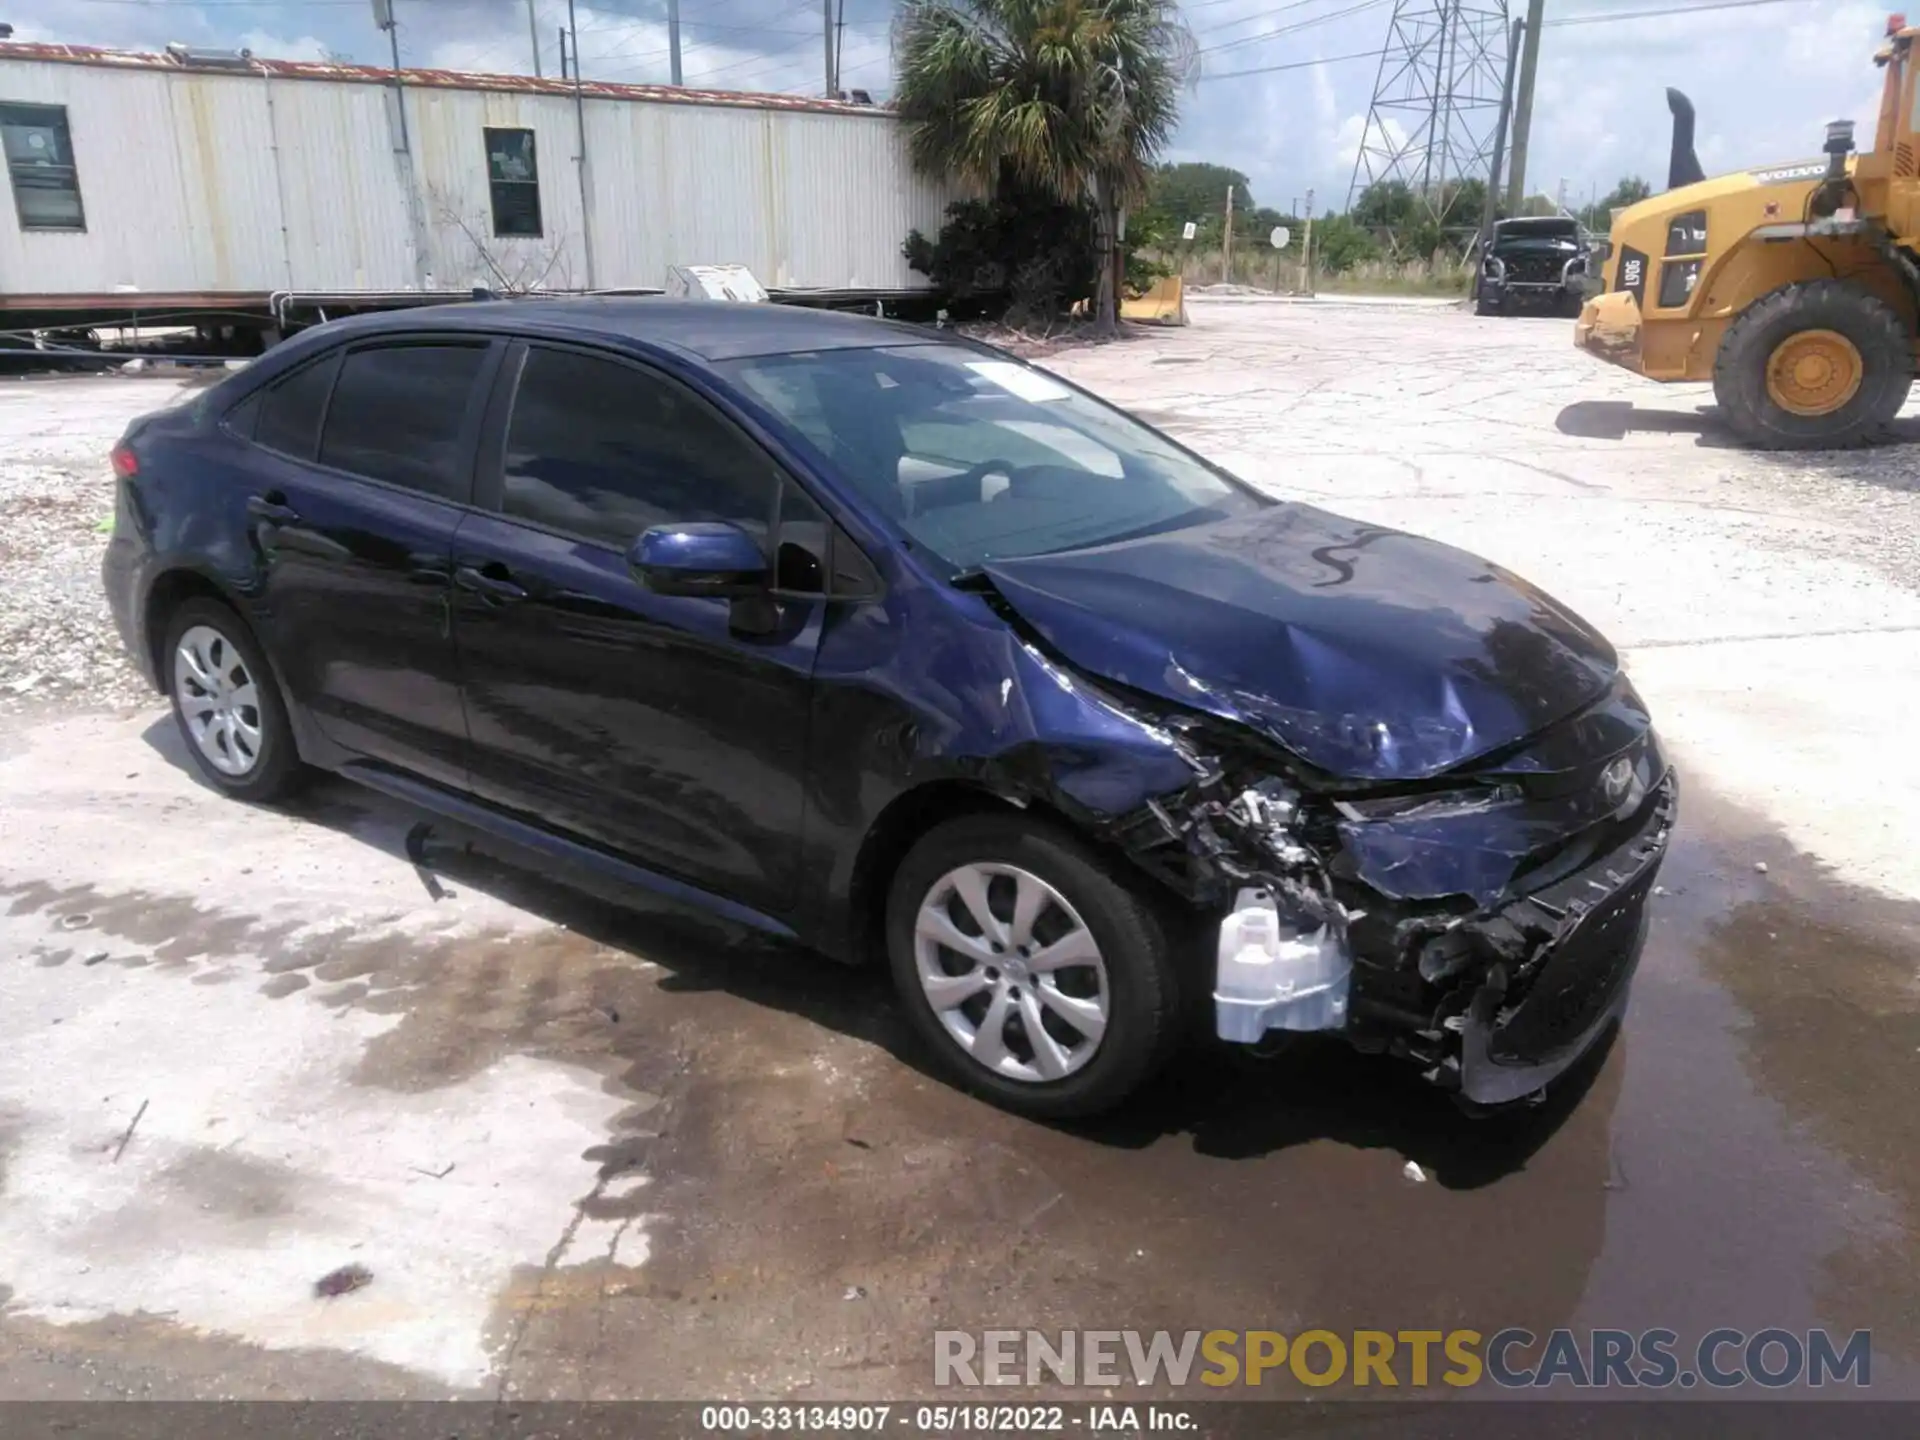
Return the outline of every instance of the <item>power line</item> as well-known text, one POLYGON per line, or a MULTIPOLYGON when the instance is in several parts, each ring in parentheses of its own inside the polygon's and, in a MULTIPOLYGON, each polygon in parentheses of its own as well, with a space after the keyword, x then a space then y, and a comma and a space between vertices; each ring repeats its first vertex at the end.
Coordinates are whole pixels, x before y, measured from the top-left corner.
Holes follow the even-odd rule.
POLYGON ((792 44, 779 51, 752 55, 705 72, 700 76, 700 83, 722 74, 748 66, 756 67, 755 73, 759 73, 759 68, 771 62, 782 62, 802 48, 803 43, 810 45, 815 37, 810 37, 808 41, 792 44))
MULTIPOLYGON (((191 9, 222 8, 283 8, 288 0, 199 0, 191 9)), ((114 4, 139 8, 183 8, 166 3, 162 0, 72 0, 72 3, 114 4)), ((367 0, 303 0, 307 6, 352 7, 364 7, 367 0)))
POLYGON ((1301 61, 1289 62, 1222 73, 1206 73, 1201 77, 1206 80, 1220 80, 1270 74, 1307 68, 1322 64, 1330 64, 1361 59, 1378 60, 1383 52, 1378 49, 1301 61))
MULTIPOLYGON (((1195 38, 1202 38, 1242 25, 1273 19, 1282 14, 1312 4, 1323 3, 1323 0, 1290 0, 1290 3, 1248 14, 1235 19, 1223 21, 1216 25, 1193 31, 1195 38)), ((1189 6, 1190 10, 1200 6, 1189 6)))
POLYGON ((1320 24, 1378 8, 1390 0, 1362 0, 1362 2, 1344 9, 1308 18, 1276 29, 1202 48, 1197 53, 1204 54, 1261 42, 1273 38, 1293 33, 1320 24))
POLYGON ((782 29, 771 29, 764 26, 732 25, 693 21, 683 19, 681 23, 683 28, 691 28, 731 32, 740 32, 769 35, 804 36, 810 40, 816 37, 812 31, 806 31, 782 29))
POLYGON ((1603 23, 1736 9, 1783 3, 1806 4, 1811 0, 1710 0, 1710 3, 1683 5, 1627 12, 1595 13, 1581 14, 1546 20, 1542 28, 1567 25, 1603 23))

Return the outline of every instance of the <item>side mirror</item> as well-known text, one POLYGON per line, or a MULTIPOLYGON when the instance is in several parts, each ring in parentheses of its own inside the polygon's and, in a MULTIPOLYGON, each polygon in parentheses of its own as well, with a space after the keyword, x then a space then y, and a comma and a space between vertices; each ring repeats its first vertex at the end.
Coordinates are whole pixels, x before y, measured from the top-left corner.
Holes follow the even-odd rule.
POLYGON ((768 562, 759 544, 740 527, 729 522, 689 522, 678 524, 653 526, 643 532, 628 552, 629 569, 648 589, 663 595, 732 598, 757 594, 767 589, 771 579, 768 562))

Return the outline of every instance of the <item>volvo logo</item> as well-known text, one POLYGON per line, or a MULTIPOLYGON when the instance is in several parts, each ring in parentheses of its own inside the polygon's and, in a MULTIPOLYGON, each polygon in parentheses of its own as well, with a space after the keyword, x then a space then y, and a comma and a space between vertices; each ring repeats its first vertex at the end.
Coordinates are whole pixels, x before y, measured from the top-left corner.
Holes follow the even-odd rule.
POLYGON ((1604 796, 1610 804, 1618 804, 1626 798, 1631 787, 1634 774, 1632 761, 1624 755, 1607 765, 1601 774, 1600 781, 1604 796))

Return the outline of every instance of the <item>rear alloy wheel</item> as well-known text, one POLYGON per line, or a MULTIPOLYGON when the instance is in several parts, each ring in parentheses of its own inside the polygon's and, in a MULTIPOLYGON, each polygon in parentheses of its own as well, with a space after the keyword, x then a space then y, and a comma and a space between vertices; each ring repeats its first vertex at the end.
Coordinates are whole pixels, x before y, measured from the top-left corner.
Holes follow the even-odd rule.
POLYGON ((1836 280, 1822 280, 1786 286, 1754 301, 1729 325, 1716 360, 1713 387, 1725 419, 1743 441, 1767 449, 1851 448, 1877 441, 1906 401, 1913 379, 1912 339, 1907 322, 1893 306, 1860 285, 1836 280))
POLYGON ((300 775, 300 764, 274 677, 243 622, 231 609, 212 600, 199 599, 186 602, 171 616, 165 650, 167 679, 177 724, 195 766, 215 788, 237 798, 263 802, 285 793, 300 775))
POLYGON ((894 878, 887 913, 888 952, 897 991, 914 1027, 952 1078, 1015 1111, 1054 1119, 1090 1114, 1116 1106, 1158 1067, 1177 1042, 1178 991, 1168 927, 1158 896, 1072 835, 1028 817, 980 816, 959 818, 933 830, 911 850, 894 878))

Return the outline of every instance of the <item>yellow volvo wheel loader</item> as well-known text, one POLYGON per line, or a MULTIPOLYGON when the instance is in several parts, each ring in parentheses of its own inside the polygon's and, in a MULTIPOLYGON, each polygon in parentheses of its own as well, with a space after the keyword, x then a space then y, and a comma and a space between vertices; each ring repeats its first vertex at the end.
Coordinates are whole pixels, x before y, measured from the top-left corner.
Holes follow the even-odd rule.
POLYGON ((1855 155, 1851 121, 1828 125, 1824 159, 1705 179, 1693 150, 1693 107, 1679 91, 1667 91, 1674 122, 1668 191, 1620 211, 1613 224, 1604 263, 1605 291, 1584 305, 1575 329, 1578 347, 1659 382, 1712 382, 1723 418, 1746 443, 1769 449, 1841 448, 1873 442, 1908 398, 1920 337, 1920 134, 1916 134, 1911 59, 1916 30, 1895 14, 1875 58, 1886 74, 1874 149, 1855 155))

